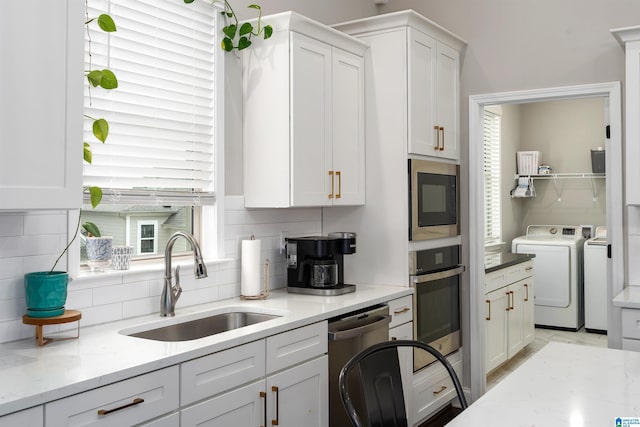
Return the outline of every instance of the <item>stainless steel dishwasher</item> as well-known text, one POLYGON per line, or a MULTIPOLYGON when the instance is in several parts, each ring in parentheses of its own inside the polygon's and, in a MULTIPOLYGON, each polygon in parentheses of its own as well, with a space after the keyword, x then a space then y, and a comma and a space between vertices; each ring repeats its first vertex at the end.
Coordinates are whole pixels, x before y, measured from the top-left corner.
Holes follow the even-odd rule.
MULTIPOLYGON (((353 356, 371 345, 389 340, 389 327, 390 319, 388 307, 384 305, 379 305, 354 312, 329 320, 328 328, 329 390, 329 422, 330 427, 350 426, 351 423, 342 405, 339 391, 338 380, 341 369, 353 356)), ((363 405, 359 402, 363 400, 356 395, 353 400, 357 408, 363 405)))

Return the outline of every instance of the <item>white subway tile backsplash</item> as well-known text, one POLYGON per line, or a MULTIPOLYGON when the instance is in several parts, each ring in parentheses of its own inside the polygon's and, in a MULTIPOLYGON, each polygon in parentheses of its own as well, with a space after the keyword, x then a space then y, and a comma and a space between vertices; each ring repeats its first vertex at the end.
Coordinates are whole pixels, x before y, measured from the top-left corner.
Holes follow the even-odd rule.
POLYGON ((0 300, 7 300, 24 298, 25 294, 24 289, 24 280, 22 276, 17 278, 7 279, 0 279, 0 300))
POLYGON ((65 212, 60 214, 51 214, 47 215, 41 214, 36 214, 32 215, 28 214, 24 216, 24 235, 29 235, 33 236, 53 234, 59 235, 61 230, 66 230, 67 224, 67 216, 65 212))
MULTIPOLYGON (((293 209, 245 209, 243 196, 225 197, 225 256, 230 262, 208 264, 209 277, 195 280, 191 261, 174 261, 174 265, 182 265, 180 273, 183 292, 176 306, 176 311, 189 306, 240 296, 241 240, 247 238, 253 233, 262 241, 262 257, 271 261, 271 289, 286 286, 286 270, 284 253, 280 254, 280 233, 284 231, 290 236, 301 235, 316 235, 321 233, 321 210, 317 208, 293 209)), ((49 270, 66 243, 67 212, 63 211, 48 212, 40 211, 22 214, 0 215, 0 343, 34 336, 33 326, 22 325, 22 315, 26 312, 22 275, 27 272, 49 270)), ((143 267, 142 271, 110 271, 85 275, 70 281, 66 308, 82 310, 81 327, 155 313, 159 313, 164 272, 143 267)), ((73 329, 77 326, 73 323, 49 328, 44 332, 73 329)), ((66 270, 66 257, 62 258, 57 270, 66 270)))
POLYGON ((17 236, 21 236, 23 233, 23 221, 24 217, 21 215, 13 214, 0 214, 0 237, 17 236))

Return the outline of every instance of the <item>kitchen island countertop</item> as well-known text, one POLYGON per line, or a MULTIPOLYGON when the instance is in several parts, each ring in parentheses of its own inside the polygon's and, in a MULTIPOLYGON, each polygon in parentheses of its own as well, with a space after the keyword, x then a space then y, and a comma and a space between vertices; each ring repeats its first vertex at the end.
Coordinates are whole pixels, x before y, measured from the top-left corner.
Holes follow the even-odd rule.
POLYGON ((35 338, 0 344, 0 416, 132 377, 263 338, 408 295, 413 294, 413 288, 397 286, 383 286, 358 284, 356 292, 339 296, 322 297, 287 293, 285 288, 273 291, 267 299, 247 301, 236 298, 190 307, 176 306, 176 318, 161 318, 157 314, 83 328, 78 339, 53 342, 41 347, 37 346, 35 338), (201 317, 204 312, 215 310, 232 310, 236 308, 281 315, 275 319, 191 341, 171 342, 155 341, 127 336, 120 333, 123 329, 131 330, 140 329, 143 324, 158 327, 173 323, 178 319, 201 317))
POLYGON ((616 426, 616 417, 640 417, 640 352, 636 352, 556 342, 550 342, 450 422, 446 427, 490 426, 494 427, 533 426, 578 426, 591 427, 616 426))

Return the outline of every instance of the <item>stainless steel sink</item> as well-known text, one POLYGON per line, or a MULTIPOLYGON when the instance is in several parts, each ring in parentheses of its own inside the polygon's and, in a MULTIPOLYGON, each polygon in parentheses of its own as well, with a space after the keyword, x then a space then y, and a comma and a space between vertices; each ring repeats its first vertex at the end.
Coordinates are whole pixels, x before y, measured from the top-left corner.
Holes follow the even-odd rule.
POLYGON ((124 333, 129 336, 159 341, 168 341, 168 342, 193 340, 259 323, 281 317, 282 316, 261 313, 249 312, 229 312, 166 326, 148 330, 132 333, 124 333))

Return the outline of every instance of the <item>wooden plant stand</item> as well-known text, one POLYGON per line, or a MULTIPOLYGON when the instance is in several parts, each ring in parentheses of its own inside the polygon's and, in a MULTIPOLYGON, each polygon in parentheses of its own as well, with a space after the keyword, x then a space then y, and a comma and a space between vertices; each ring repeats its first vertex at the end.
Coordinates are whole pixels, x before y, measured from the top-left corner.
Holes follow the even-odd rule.
POLYGON ((42 346, 52 341, 57 340, 77 339, 79 337, 80 327, 81 312, 76 310, 66 310, 63 314, 58 316, 45 318, 39 318, 31 317, 27 315, 23 315, 23 324, 35 325, 36 337, 39 346, 42 346), (51 338, 43 336, 43 325, 50 325, 67 323, 77 321, 78 321, 77 331, 76 336, 70 337, 51 338))

